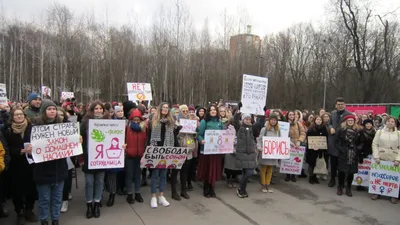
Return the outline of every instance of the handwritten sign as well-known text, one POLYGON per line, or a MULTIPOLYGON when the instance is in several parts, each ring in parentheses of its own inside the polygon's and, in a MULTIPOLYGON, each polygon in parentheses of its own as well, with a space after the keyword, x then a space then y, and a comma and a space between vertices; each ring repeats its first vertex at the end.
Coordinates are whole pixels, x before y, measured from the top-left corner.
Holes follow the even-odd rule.
POLYGON ((141 168, 147 168, 170 169, 180 169, 185 161, 189 152, 190 152, 189 148, 175 147, 164 147, 148 146, 145 151, 143 156, 141 160, 141 168))
POLYGON ((262 158, 265 159, 290 159, 290 151, 291 147, 290 144, 290 138, 286 137, 270 137, 264 136, 263 139, 263 145, 262 158))
POLYGON ((125 120, 102 120, 89 120, 88 143, 88 169, 99 169, 120 168, 124 168, 124 151, 121 146, 125 143, 125 120))
POLYGON ((4 105, 8 104, 7 96, 6 85, 4 83, 0 83, 0 104, 4 104, 4 105))
POLYGON ((241 100, 243 106, 241 109, 241 113, 246 113, 258 115, 264 115, 264 111, 263 108, 266 104, 268 84, 268 78, 255 76, 244 74, 243 78, 241 100))
POLYGON ((42 86, 41 89, 42 97, 45 98, 50 98, 51 96, 51 88, 50 88, 47 86, 42 86))
POLYGON ((290 123, 286 122, 278 121, 279 126, 282 138, 283 137, 289 137, 290 123))
POLYGON ((79 155, 83 153, 82 147, 79 141, 80 137, 79 127, 79 123, 57 123, 59 124, 54 124, 35 126, 32 127, 31 138, 30 136, 32 147, 32 156, 35 163, 39 163, 79 155))
POLYGON ((357 186, 361 186, 368 187, 369 185, 369 175, 371 167, 371 156, 368 157, 370 158, 366 158, 364 159, 362 164, 358 164, 358 173, 356 174, 354 174, 354 179, 352 183, 352 185, 357 186))
POLYGON ((305 147, 300 147, 294 146, 296 147, 291 147, 290 152, 290 157, 289 159, 281 160, 280 169, 280 173, 289 174, 300 175, 302 170, 304 157, 305 153, 305 147))
POLYGON ((68 99, 74 98, 74 92, 62 92, 61 95, 61 99, 65 100, 68 99))
POLYGON ((307 137, 308 141, 308 148, 311 149, 328 149, 327 142, 327 138, 324 136, 309 136, 307 137))
POLYGON ((127 83, 127 85, 128 99, 131 101, 135 101, 152 100, 152 94, 151 87, 150 83, 127 83))
POLYGON ((205 137, 204 154, 229 154, 233 153, 234 144, 234 140, 236 135, 234 131, 229 129, 227 130, 206 130, 205 133, 205 137))
POLYGON ((179 121, 182 128, 180 131, 180 133, 191 133, 195 134, 196 132, 197 124, 197 120, 181 119, 179 121))
POLYGON ((377 164, 373 158, 371 164, 371 169, 369 179, 369 193, 397 198, 399 194, 400 176, 400 167, 395 167, 393 162, 385 161, 380 161, 380 164, 377 164))

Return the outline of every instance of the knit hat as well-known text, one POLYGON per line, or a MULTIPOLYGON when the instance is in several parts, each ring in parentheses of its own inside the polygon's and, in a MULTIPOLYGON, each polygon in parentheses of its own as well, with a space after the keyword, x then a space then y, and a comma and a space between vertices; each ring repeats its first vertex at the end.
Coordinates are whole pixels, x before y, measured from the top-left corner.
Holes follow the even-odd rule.
POLYGON ((189 106, 188 109, 190 111, 195 111, 195 108, 193 106, 189 106))
POLYGON ((365 120, 364 120, 362 125, 365 127, 367 123, 369 123, 373 125, 373 121, 371 119, 367 119, 365 120))
POLYGON ((121 111, 123 111, 122 107, 118 106, 115 106, 114 108, 114 112, 117 113, 121 111))
POLYGON ((275 113, 271 113, 273 114, 270 114, 269 120, 274 119, 276 119, 278 121, 279 120, 277 115, 275 113))
POLYGON ((188 106, 186 105, 181 105, 179 108, 180 111, 187 110, 188 110, 188 106))
POLYGON ((31 103, 31 101, 36 100, 34 99, 40 98, 41 100, 41 96, 37 93, 31 93, 28 97, 28 102, 31 103))
POLYGON ((41 104, 40 111, 41 114, 45 113, 46 109, 51 106, 53 106, 57 108, 57 106, 53 101, 46 99, 44 100, 43 100, 41 104))
POLYGON ((357 120, 356 119, 356 117, 355 116, 351 114, 352 115, 349 115, 345 116, 343 121, 345 121, 349 119, 357 120))
POLYGON ((246 113, 245 113, 243 114, 242 115, 241 119, 242 121, 247 118, 251 118, 251 115, 246 113))

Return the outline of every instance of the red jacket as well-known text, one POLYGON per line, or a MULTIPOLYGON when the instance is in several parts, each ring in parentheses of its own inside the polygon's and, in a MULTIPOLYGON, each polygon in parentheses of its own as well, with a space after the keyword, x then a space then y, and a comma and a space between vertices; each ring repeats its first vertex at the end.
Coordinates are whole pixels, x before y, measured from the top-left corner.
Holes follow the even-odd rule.
POLYGON ((127 146, 125 152, 126 150, 126 157, 142 157, 144 153, 145 149, 147 136, 146 131, 146 126, 144 126, 143 130, 139 132, 134 131, 130 128, 130 124, 133 118, 136 117, 140 117, 143 123, 143 118, 140 111, 138 110, 133 110, 130 115, 129 118, 129 122, 126 128, 126 142, 127 146))

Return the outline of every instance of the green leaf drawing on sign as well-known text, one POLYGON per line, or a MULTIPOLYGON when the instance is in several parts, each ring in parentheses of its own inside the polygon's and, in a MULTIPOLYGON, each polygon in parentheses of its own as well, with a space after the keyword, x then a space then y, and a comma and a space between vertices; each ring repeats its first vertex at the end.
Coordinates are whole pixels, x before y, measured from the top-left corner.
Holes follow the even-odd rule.
POLYGON ((99 130, 95 129, 93 129, 91 133, 91 135, 92 139, 96 142, 100 142, 104 141, 105 137, 103 133, 99 130))

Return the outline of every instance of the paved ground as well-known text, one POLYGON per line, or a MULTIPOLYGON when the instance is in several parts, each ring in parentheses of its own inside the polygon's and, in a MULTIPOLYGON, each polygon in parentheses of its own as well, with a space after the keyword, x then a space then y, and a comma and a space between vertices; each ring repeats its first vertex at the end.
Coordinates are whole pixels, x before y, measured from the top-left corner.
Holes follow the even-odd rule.
MULTIPOLYGON (((115 206, 111 208, 103 207, 99 219, 89 219, 84 218, 85 210, 85 205, 83 187, 83 174, 79 174, 80 189, 73 189, 73 199, 70 203, 70 210, 61 216, 61 225, 77 225, 81 224, 90 225, 123 225, 127 224, 142 225, 185 225, 189 224, 194 225, 226 224, 235 225, 263 225, 267 224, 290 225, 400 225, 400 204, 394 206, 386 198, 375 202, 369 199, 368 193, 353 191, 354 197, 350 198, 346 196, 336 196, 334 188, 328 188, 326 182, 316 185, 310 185, 305 178, 295 183, 286 183, 281 176, 274 178, 277 184, 273 185, 275 192, 266 194, 260 192, 260 187, 256 180, 252 180, 248 187, 249 199, 240 199, 236 197, 235 190, 227 188, 224 182, 219 182, 216 191, 218 199, 207 199, 202 196, 202 189, 200 185, 195 185, 195 190, 190 193, 192 199, 176 202, 170 198, 170 192, 166 195, 171 204, 168 208, 161 207, 152 210, 149 205, 149 187, 144 187, 141 192, 146 201, 141 204, 128 205, 122 196, 118 196, 115 206)), ((0 225, 10 225, 15 224, 15 213, 11 212, 12 205, 9 201, 10 217, 6 219, 0 219, 0 225)))

